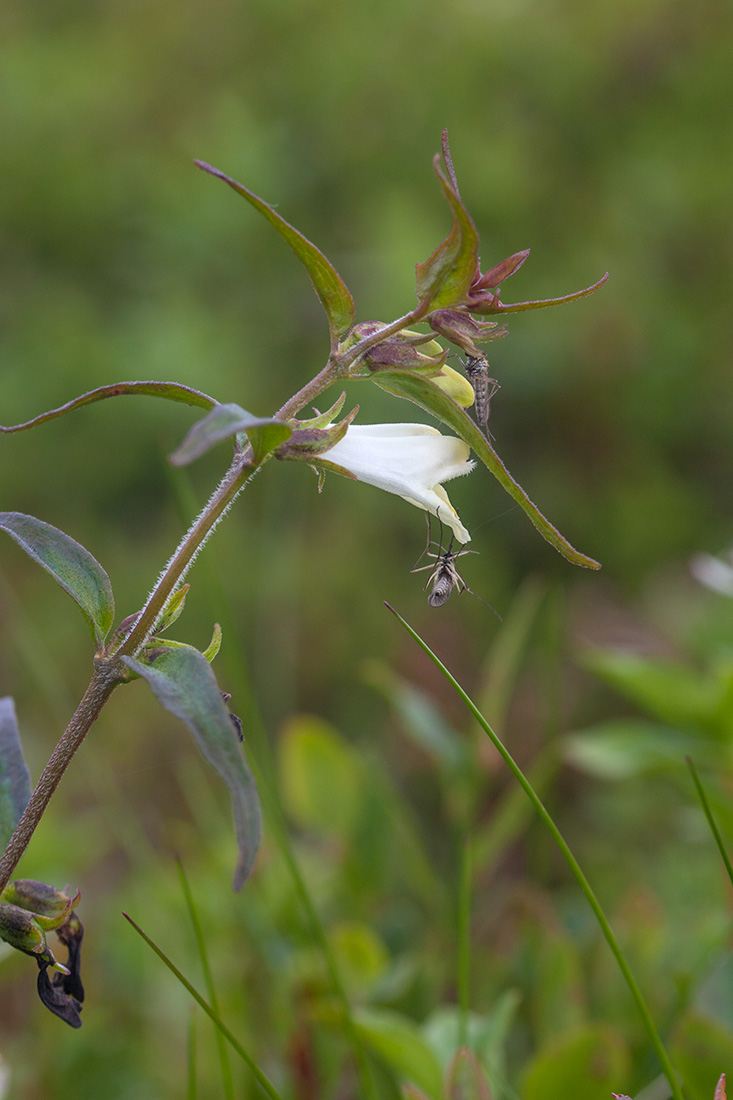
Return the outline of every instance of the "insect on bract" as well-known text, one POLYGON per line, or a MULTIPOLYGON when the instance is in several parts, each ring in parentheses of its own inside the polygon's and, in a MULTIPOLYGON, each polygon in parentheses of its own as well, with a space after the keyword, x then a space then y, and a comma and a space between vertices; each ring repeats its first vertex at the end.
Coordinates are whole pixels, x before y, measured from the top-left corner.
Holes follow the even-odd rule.
POLYGON ((466 355, 465 372, 473 388, 475 397, 475 411, 476 421, 487 431, 491 400, 500 387, 498 382, 489 376, 489 364, 484 355, 479 357, 466 355))

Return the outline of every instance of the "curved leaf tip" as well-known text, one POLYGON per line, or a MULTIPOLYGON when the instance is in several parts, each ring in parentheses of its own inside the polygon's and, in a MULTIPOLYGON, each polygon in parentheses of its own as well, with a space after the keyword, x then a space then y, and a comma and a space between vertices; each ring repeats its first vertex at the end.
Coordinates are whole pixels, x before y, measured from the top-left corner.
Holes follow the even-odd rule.
POLYGON ((327 316, 331 335, 332 347, 353 326, 355 318, 355 308, 352 296, 339 274, 323 253, 307 238, 283 218, 273 207, 243 185, 203 160, 195 160, 196 166, 205 172, 225 182, 259 211, 270 223, 289 246, 304 266, 327 316))
POLYGON ((58 407, 43 413, 25 422, 11 426, 0 426, 0 433, 12 433, 28 429, 63 415, 76 409, 108 398, 127 395, 152 396, 190 405, 210 409, 216 404, 213 398, 197 390, 179 383, 160 381, 132 381, 116 383, 96 388, 58 407))
POLYGON ((147 681, 154 695, 165 709, 179 718, 188 726, 201 752, 229 787, 231 796, 239 853, 233 884, 235 890, 240 890, 252 870, 260 841, 261 819, 257 788, 240 743, 237 729, 226 707, 210 665, 203 654, 190 646, 164 650, 151 664, 127 656, 121 659, 132 671, 147 681))
POLYGON ((235 403, 215 404, 207 415, 193 425, 180 445, 168 458, 174 466, 185 466, 201 456, 219 442, 243 432, 247 435, 252 446, 253 458, 257 464, 292 434, 292 428, 284 422, 274 418, 257 418, 235 403))
POLYGON ((114 601, 110 579, 104 569, 84 547, 59 529, 35 517, 17 512, 2 512, 0 516, 0 530, 4 530, 30 557, 43 567, 76 602, 89 622, 95 640, 100 647, 112 626, 114 616, 114 601))

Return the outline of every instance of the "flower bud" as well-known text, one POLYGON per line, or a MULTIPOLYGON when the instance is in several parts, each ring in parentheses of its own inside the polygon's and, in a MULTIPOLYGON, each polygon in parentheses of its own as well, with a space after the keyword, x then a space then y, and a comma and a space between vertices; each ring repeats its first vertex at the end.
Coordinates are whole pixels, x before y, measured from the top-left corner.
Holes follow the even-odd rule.
POLYGON ((38 966, 37 988, 40 999, 49 1010, 76 1029, 81 1026, 81 1007, 85 996, 80 974, 80 956, 83 928, 72 907, 80 900, 80 893, 70 896, 69 888, 63 893, 48 885, 31 880, 16 880, 5 887, 0 904, 0 937, 16 949, 35 958, 38 966), (54 928, 58 938, 68 951, 67 965, 58 962, 47 945, 45 932, 54 928))
POLYGON ((499 327, 498 322, 484 322, 471 317, 466 313, 455 310, 443 309, 435 311, 428 316, 427 321, 433 329, 467 354, 478 357, 482 354, 477 344, 507 335, 506 326, 499 327))
POLYGON ((44 934, 31 913, 15 904, 5 903, 0 903, 0 938, 15 948, 27 954, 39 957, 44 957, 49 954, 44 934))
MULTIPOLYGON (((440 369, 448 353, 439 342, 427 334, 407 328, 388 336, 385 340, 374 345, 364 352, 357 362, 366 366, 369 373, 394 368, 406 370, 419 369, 429 374, 440 369)), ((374 335, 387 326, 382 323, 372 321, 361 323, 354 328, 343 347, 352 346, 355 341, 352 337, 359 339, 374 335)), ((352 375, 354 377, 367 377, 358 365, 352 375)))
POLYGON ((469 380, 462 374, 445 365, 440 373, 431 379, 433 383, 438 386, 462 408, 468 408, 473 404, 475 397, 475 392, 469 380))
POLYGON ((81 896, 78 890, 72 897, 47 884, 32 880, 14 880, 7 885, 2 895, 3 902, 16 906, 33 915, 40 927, 47 931, 57 929, 65 923, 74 907, 78 904, 81 896))
POLYGON ((342 439, 358 411, 358 405, 340 421, 321 427, 296 427, 299 421, 290 421, 293 430, 290 438, 277 449, 275 454, 278 459, 292 459, 310 462, 321 454, 327 451, 342 439))
POLYGON ((366 321, 359 323, 353 327, 339 346, 339 350, 343 351, 347 350, 364 338, 372 335, 384 328, 385 323, 377 321, 366 321))

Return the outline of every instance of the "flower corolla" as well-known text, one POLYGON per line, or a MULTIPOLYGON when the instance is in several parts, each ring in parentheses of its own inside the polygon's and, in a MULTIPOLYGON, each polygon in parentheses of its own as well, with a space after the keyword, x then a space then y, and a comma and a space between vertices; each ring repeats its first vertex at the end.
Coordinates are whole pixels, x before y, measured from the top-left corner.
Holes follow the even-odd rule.
POLYGON ((408 502, 434 515, 451 529, 459 543, 467 543, 471 539, 442 486, 443 482, 469 473, 476 464, 469 459, 469 446, 458 438, 444 435, 431 426, 415 423, 350 425, 343 438, 319 457, 319 463, 339 469, 362 481, 399 496, 408 502))

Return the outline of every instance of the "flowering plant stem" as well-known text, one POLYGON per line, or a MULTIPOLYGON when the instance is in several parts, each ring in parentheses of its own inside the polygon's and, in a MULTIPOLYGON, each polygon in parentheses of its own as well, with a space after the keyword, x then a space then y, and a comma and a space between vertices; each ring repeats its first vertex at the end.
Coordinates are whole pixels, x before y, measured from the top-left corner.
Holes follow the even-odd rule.
POLYGON ((684 1100, 676 1074, 653 1020, 646 1002, 598 899, 585 875, 555 822, 537 794, 529 780, 463 688, 413 628, 392 608, 387 604, 388 608, 441 672, 484 731, 526 794, 543 822, 550 832, 587 900, 624 978, 641 1017, 670 1088, 674 1100, 684 1100))
MULTIPOLYGON (((135 623, 115 652, 96 657, 94 674, 81 701, 47 763, 19 822, 0 860, 0 893, 9 881, 66 769, 115 688, 128 677, 120 657, 139 653, 171 595, 180 584, 202 546, 235 499, 271 455, 257 462, 239 451, 204 508, 191 525, 157 581, 135 623)), ((414 310, 343 351, 332 353, 325 367, 283 405, 276 415, 278 419, 287 420, 316 398, 335 381, 344 376, 355 360, 376 343, 422 317, 425 310, 419 306, 414 310)))

